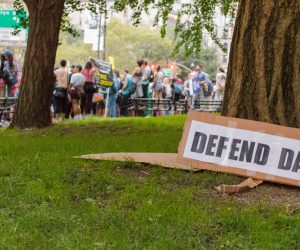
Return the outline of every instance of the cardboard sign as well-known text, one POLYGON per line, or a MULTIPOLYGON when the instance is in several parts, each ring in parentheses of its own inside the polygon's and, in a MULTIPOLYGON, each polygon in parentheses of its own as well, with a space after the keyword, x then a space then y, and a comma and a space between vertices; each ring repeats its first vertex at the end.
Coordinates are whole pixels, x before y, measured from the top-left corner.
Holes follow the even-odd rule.
POLYGON ((91 58, 91 61, 100 69, 94 74, 98 74, 99 81, 99 85, 105 87, 111 87, 113 84, 113 79, 112 64, 108 62, 103 61, 98 59, 91 58))
POLYGON ((178 152, 178 162, 186 165, 190 165, 194 168, 199 169, 204 169, 227 173, 231 173, 263 180, 296 186, 300 187, 300 129, 285 127, 266 123, 212 115, 207 113, 201 113, 190 111, 185 126, 183 135, 178 152))

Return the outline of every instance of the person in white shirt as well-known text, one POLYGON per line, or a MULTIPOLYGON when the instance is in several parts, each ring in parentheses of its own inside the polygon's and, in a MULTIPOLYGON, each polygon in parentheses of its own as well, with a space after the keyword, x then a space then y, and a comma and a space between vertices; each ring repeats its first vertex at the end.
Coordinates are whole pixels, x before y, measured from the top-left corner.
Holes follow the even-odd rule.
POLYGON ((225 71, 221 68, 219 68, 216 77, 216 87, 215 100, 220 101, 222 101, 224 96, 225 87, 226 81, 226 76, 225 71))
POLYGON ((81 97, 84 93, 83 86, 84 86, 85 78, 83 74, 81 73, 82 69, 82 66, 77 64, 74 70, 75 73, 73 74, 72 75, 70 82, 70 94, 72 101, 72 108, 74 116, 74 120, 81 120, 82 118, 79 106, 79 101, 81 97))

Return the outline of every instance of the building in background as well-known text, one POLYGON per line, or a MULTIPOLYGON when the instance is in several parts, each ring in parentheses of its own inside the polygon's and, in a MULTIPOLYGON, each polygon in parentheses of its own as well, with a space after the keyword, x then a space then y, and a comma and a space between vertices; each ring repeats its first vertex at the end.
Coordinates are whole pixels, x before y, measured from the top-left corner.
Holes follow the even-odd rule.
MULTIPOLYGON (((217 38, 222 45, 227 51, 224 51, 214 42, 209 33, 204 29, 203 36, 203 45, 202 43, 203 48, 213 48, 216 52, 217 57, 219 66, 227 70, 229 58, 230 48, 232 39, 234 24, 234 19, 228 16, 224 16, 220 8, 216 8, 215 13, 214 19, 215 29, 215 34, 217 38)), ((176 4, 172 13, 168 15, 169 20, 168 21, 170 25, 175 25, 177 18, 176 12, 180 10, 178 6, 178 0, 176 9, 176 4)))

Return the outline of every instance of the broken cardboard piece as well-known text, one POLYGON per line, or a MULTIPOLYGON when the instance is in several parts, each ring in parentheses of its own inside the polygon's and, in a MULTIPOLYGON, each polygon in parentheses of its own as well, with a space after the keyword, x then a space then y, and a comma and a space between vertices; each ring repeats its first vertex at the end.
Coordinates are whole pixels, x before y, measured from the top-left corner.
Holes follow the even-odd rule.
POLYGON ((249 177, 256 179, 300 187, 300 129, 292 128, 266 123, 228 117, 217 116, 207 113, 202 113, 190 111, 186 120, 183 134, 178 151, 178 162, 199 169, 203 169, 249 177))
POLYGON ((198 169, 193 169, 191 165, 187 165, 180 163, 177 162, 177 154, 175 153, 105 153, 101 154, 95 154, 83 155, 78 158, 87 159, 102 160, 125 161, 134 161, 134 162, 150 164, 155 165, 159 165, 168 168, 174 168, 186 170, 195 171, 200 170, 198 169))
POLYGON ((263 181, 261 180, 257 180, 252 178, 248 178, 248 179, 237 185, 227 185, 223 184, 214 188, 220 193, 224 193, 228 194, 237 193, 243 191, 244 191, 255 188, 256 187, 263 183, 263 181))

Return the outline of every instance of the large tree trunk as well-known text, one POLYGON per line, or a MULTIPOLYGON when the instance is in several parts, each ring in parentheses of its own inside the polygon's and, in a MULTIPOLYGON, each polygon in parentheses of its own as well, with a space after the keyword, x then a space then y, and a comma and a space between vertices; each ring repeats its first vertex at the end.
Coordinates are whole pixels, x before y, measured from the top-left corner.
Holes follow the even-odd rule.
POLYGON ((261 121, 300 128, 300 34, 299 30, 300 24, 300 0, 241 0, 239 6, 231 48, 225 95, 222 110, 222 115, 261 121))
POLYGON ((53 88, 54 82, 53 70, 58 43, 59 33, 65 0, 24 0, 28 8, 30 21, 29 28, 29 36, 23 71, 20 96, 19 98, 15 115, 13 125, 22 128, 27 128, 34 127, 39 128, 51 125, 50 114, 51 96, 53 88))

